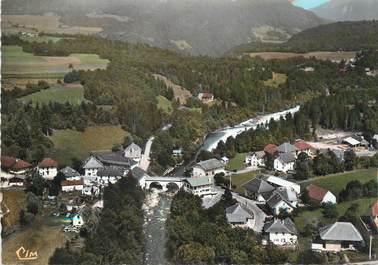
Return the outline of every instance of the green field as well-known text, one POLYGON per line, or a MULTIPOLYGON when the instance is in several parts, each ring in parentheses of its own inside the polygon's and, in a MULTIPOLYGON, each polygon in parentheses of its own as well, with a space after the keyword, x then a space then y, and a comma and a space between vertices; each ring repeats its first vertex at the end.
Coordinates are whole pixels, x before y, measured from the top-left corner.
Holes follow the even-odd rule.
POLYGON ((105 69, 109 61, 105 59, 101 59, 97 54, 74 54, 64 57, 42 56, 36 56, 30 53, 24 52, 21 47, 13 45, 1 46, 2 56, 2 75, 6 78, 49 78, 62 78, 64 75, 72 70, 68 67, 72 65, 74 69, 81 70, 105 69))
POLYGON ((71 87, 67 87, 56 85, 54 87, 31 94, 21 98, 22 101, 27 102, 40 103, 40 104, 44 103, 46 104, 50 102, 54 102, 63 103, 68 102, 72 104, 80 104, 84 99, 84 88, 80 85, 71 87))
POLYGON ((232 171, 232 170, 236 170, 241 169, 245 167, 245 158, 247 154, 248 153, 237 153, 234 158, 230 159, 226 166, 226 169, 232 171))
POLYGON ((32 37, 28 36, 23 36, 19 38, 25 41, 40 43, 45 43, 50 42, 50 41, 54 43, 62 39, 61 37, 43 36, 32 37))
POLYGON ((287 79, 287 75, 286 74, 282 74, 273 72, 272 75, 273 75, 272 79, 271 79, 264 81, 264 85, 276 88, 280 85, 285 83, 287 79))
POLYGON ((95 127, 89 127, 83 132, 72 130, 61 130, 55 131, 53 135, 50 137, 54 144, 54 150, 51 156, 56 159, 62 165, 67 165, 71 163, 71 159, 75 157, 83 161, 91 151, 110 150, 114 144, 119 144, 123 142, 124 138, 128 133, 119 127, 115 126, 97 126, 95 127))
MULTIPOLYGON (((333 223, 338 218, 334 219, 330 219, 323 217, 322 209, 318 209, 313 211, 306 211, 302 212, 294 219, 296 225, 298 229, 303 229, 304 225, 312 223, 313 224, 320 222, 323 224, 333 223)), ((339 215, 340 216, 344 215, 347 209, 354 203, 359 203, 359 209, 357 214, 362 215, 367 213, 372 204, 378 200, 378 196, 373 198, 368 198, 358 199, 351 201, 341 203, 337 204, 337 207, 339 215)))
POLYGON ((351 172, 334 174, 323 177, 305 182, 301 183, 302 189, 312 183, 327 189, 334 193, 337 197, 340 192, 346 185, 349 182, 353 180, 358 180, 362 183, 366 183, 377 176, 377 169, 373 168, 367 169, 358 170, 351 172))
POLYGON ((157 105, 159 109, 160 109, 169 114, 172 113, 173 109, 172 106, 172 102, 167 99, 166 97, 160 95, 158 96, 157 97, 158 105, 157 105))
POLYGON ((236 188, 232 190, 234 190, 234 191, 242 194, 243 193, 244 193, 242 186, 242 185, 255 177, 261 173, 258 171, 253 171, 255 172, 251 172, 240 174, 235 174, 231 176, 232 186, 236 186, 236 188))

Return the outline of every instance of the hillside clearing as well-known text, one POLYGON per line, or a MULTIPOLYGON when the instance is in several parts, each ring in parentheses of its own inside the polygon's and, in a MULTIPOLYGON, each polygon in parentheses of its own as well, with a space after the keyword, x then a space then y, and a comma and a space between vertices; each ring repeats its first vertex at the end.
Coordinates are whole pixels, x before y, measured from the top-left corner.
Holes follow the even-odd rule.
POLYGON ((36 56, 31 53, 24 52, 21 47, 14 45, 1 46, 2 54, 2 75, 6 78, 61 78, 73 69, 68 68, 71 64, 75 70, 86 70, 105 69, 109 61, 106 59, 101 59, 97 54, 72 54, 66 57, 46 56, 36 56))
POLYGON ((158 108, 169 114, 172 113, 173 109, 172 106, 172 102, 167 99, 166 97, 159 95, 160 96, 157 96, 158 105, 157 103, 158 108))
POLYGON ((68 102, 72 104, 80 104, 84 99, 84 90, 82 85, 78 84, 75 86, 65 86, 57 85, 45 90, 42 90, 38 92, 28 95, 19 99, 25 102, 30 102, 42 104, 44 103, 47 104, 50 102, 54 102, 63 103, 68 102))
POLYGON ((75 130, 58 130, 50 137, 54 144, 54 150, 51 155, 54 158, 62 165, 67 165, 71 164, 71 159, 74 158, 84 160, 92 150, 93 151, 110 150, 114 144, 121 144, 128 133, 118 126, 95 126, 91 127, 88 127, 83 133, 75 130))
POLYGON ((185 105, 188 99, 192 97, 192 95, 190 91, 185 88, 174 83, 166 77, 162 75, 158 74, 153 74, 153 77, 156 79, 163 81, 167 87, 172 89, 174 94, 174 98, 179 101, 180 104, 185 105))
POLYGON ((26 195, 24 191, 20 189, 12 189, 10 190, 4 190, 3 193, 3 202, 2 207, 3 213, 6 213, 9 208, 9 213, 5 214, 3 220, 2 218, 3 225, 5 230, 17 224, 18 224, 19 218, 19 213, 21 209, 25 208, 26 204, 25 199, 26 199, 26 195))
POLYGON ((264 81, 264 85, 267 86, 276 88, 280 85, 285 83, 287 79, 287 75, 285 74, 278 73, 272 72, 272 79, 271 79, 264 81))

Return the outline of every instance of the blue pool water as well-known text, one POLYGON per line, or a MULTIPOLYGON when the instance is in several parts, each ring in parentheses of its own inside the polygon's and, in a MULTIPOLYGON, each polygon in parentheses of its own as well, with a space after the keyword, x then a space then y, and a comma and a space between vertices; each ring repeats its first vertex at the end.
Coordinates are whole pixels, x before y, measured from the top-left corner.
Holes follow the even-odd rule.
POLYGON ((309 9, 314 8, 330 1, 331 0, 294 0, 293 4, 299 7, 301 7, 305 9, 309 9))

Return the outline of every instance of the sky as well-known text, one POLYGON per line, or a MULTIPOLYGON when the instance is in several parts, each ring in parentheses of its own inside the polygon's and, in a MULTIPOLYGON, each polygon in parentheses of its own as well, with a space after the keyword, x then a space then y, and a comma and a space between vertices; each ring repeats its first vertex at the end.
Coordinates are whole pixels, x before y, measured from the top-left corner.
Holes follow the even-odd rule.
POLYGON ((310 9, 318 6, 330 1, 331 0, 294 0, 294 5, 301 7, 305 9, 310 9))

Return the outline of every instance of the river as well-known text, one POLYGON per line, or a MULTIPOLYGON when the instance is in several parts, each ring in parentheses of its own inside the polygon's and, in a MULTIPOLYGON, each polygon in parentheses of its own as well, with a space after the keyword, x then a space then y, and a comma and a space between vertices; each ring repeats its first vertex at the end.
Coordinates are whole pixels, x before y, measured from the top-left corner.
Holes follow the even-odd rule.
POLYGON ((144 229, 145 239, 144 264, 149 265, 164 265, 169 264, 166 255, 166 244, 168 239, 167 234, 165 223, 167 219, 170 209, 172 198, 163 193, 159 194, 157 190, 153 189, 151 193, 147 195, 145 203, 143 207, 145 211, 144 229))

